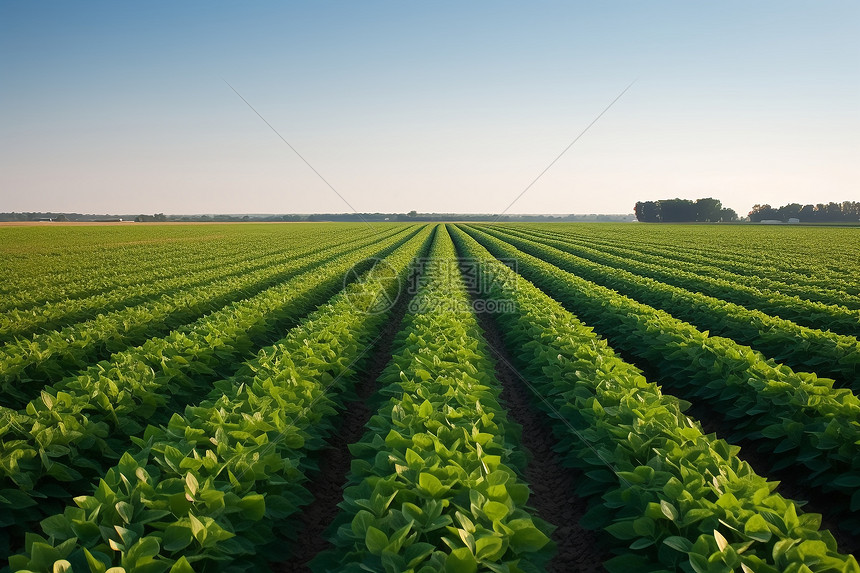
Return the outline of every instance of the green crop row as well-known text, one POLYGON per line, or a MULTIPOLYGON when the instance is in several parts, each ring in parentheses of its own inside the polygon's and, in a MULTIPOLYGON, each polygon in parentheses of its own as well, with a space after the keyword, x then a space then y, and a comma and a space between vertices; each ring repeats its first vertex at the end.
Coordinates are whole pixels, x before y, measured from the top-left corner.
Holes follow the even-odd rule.
POLYGON ((856 229, 846 228, 782 227, 719 225, 579 225, 527 225, 529 227, 574 235, 581 239, 608 242, 623 246, 634 245, 643 251, 666 255, 674 259, 695 261, 700 258, 722 268, 730 269, 742 276, 765 277, 789 283, 807 284, 830 289, 839 284, 839 290, 854 296, 860 295, 860 276, 857 271, 856 252, 859 245, 856 229))
MULTIPOLYGON (((320 555, 310 566, 315 571, 357 572, 361 571, 412 572, 538 571, 548 543, 547 529, 525 510, 530 491, 513 468, 518 462, 518 429, 508 422, 498 401, 499 389, 485 341, 473 314, 466 309, 469 300, 456 268, 445 264, 429 268, 396 340, 394 357, 381 377, 383 395, 389 398, 367 425, 365 439, 350 447, 354 457, 333 542, 335 549, 320 555)), ((443 226, 438 233, 430 259, 454 263, 453 245, 443 226)))
MULTIPOLYGON (((828 304, 778 292, 761 290, 739 278, 729 279, 704 275, 694 270, 685 270, 679 265, 664 265, 637 261, 631 257, 611 254, 601 249, 577 245, 542 234, 539 238, 531 237, 541 243, 598 263, 633 273, 694 292, 702 293, 726 302, 735 303, 792 321, 811 328, 831 331, 853 337, 860 336, 860 310, 847 308, 842 303, 828 304)), ((521 233, 504 228, 507 235, 521 233)))
POLYGON ((793 368, 835 378, 840 385, 860 391, 860 343, 856 338, 808 328, 787 320, 775 317, 706 295, 674 286, 622 269, 593 262, 568 252, 563 243, 547 239, 539 241, 524 239, 520 235, 494 229, 485 229, 492 235, 582 278, 605 286, 645 304, 661 309, 714 335, 727 337, 752 347, 779 362, 785 363, 793 368))
MULTIPOLYGON (((666 248, 652 248, 636 243, 614 241, 607 238, 583 237, 570 234, 561 229, 550 230, 515 227, 506 229, 526 232, 535 240, 548 238, 563 241, 571 247, 575 245, 583 250, 568 251, 601 263, 621 266, 629 260, 666 269, 680 269, 697 275, 704 281, 712 278, 726 280, 731 284, 751 287, 756 290, 743 289, 748 293, 753 292, 755 297, 745 299, 742 292, 738 293, 742 298, 736 298, 734 302, 755 307, 754 298, 774 292, 796 296, 807 300, 856 309, 860 308, 860 297, 849 294, 838 288, 840 280, 816 281, 812 284, 795 274, 790 282, 785 278, 781 280, 754 275, 749 272, 767 261, 759 257, 749 260, 743 265, 736 263, 727 265, 704 254, 694 254, 686 251, 679 253, 667 252, 666 248), (604 259, 603 255, 614 255, 604 259)), ((659 279, 674 283, 671 271, 659 279)))
POLYGON ((773 470, 801 463, 808 469, 807 485, 847 496, 843 508, 849 513, 843 521, 846 530, 860 532, 860 490, 860 401, 850 390, 832 388, 833 381, 810 373, 797 372, 768 360, 758 352, 722 337, 712 337, 665 313, 578 277, 474 228, 468 227, 467 232, 478 239, 493 255, 516 258, 521 274, 607 337, 614 346, 644 360, 658 370, 663 384, 686 397, 700 399, 712 410, 721 414, 731 429, 728 437, 731 441, 754 440, 760 450, 778 454, 773 470))
MULTIPOLYGON (((298 259, 344 242, 341 237, 325 243, 315 242, 295 244, 286 249, 283 244, 262 255, 254 255, 234 253, 208 260, 197 268, 192 264, 167 259, 160 261, 163 266, 172 266, 174 273, 167 277, 155 279, 141 271, 136 272, 137 283, 114 288, 106 292, 83 298, 68 298, 61 301, 45 303, 37 308, 11 309, 0 316, 0 342, 7 342, 19 338, 30 337, 33 333, 55 330, 94 316, 139 305, 153 306, 166 297, 196 288, 213 288, 208 286, 231 277, 241 277, 249 286, 254 284, 247 275, 254 272, 281 266, 285 259, 298 259)), ((259 276, 272 276, 272 270, 268 274, 259 276)), ((356 241, 362 237, 353 237, 356 241)))
MULTIPOLYGON (((357 247, 354 243, 329 248, 301 258, 287 259, 280 264, 243 275, 224 278, 206 286, 164 297, 160 300, 113 312, 51 332, 34 336, 33 340, 21 340, 4 345, 0 350, 0 404, 12 408, 20 408, 47 383, 56 382, 72 373, 131 345, 140 344, 151 337, 161 335, 200 317, 217 310, 234 301, 256 295, 320 264, 326 260, 334 260, 357 247)), ((381 238, 375 237, 357 243, 359 247, 369 246, 381 238)), ((403 233, 402 228, 393 234, 403 233)))
POLYGON ((70 568, 95 573, 241 571, 259 568, 277 552, 276 533, 309 497, 303 486, 308 452, 321 447, 344 394, 349 391, 360 363, 388 314, 369 311, 380 297, 393 297, 413 258, 429 245, 430 227, 425 227, 357 282, 353 283, 273 346, 262 349, 236 376, 218 383, 203 404, 185 409, 185 415, 174 414, 166 426, 148 427, 142 438, 134 439, 139 449, 124 455, 119 464, 107 471, 93 495, 75 497, 75 505, 42 521, 43 535, 27 534, 25 553, 9 558, 12 571, 50 572, 70 568))
POLYGON ((345 254, 333 262, 321 258, 318 263, 327 262, 279 286, 206 317, 193 329, 178 331, 115 355, 112 361, 94 365, 83 374, 46 389, 22 411, 0 410, 0 526, 9 527, 33 521, 56 507, 56 499, 62 503, 119 458, 128 446, 130 437, 139 435, 145 425, 166 422, 172 413, 208 390, 212 380, 230 373, 249 355, 255 345, 277 339, 282 328, 291 324, 342 288, 344 276, 349 269, 369 257, 385 256, 417 233, 418 229, 403 236, 398 236, 345 254))
MULTIPOLYGON (((740 449, 701 431, 700 425, 683 414, 686 404, 665 394, 652 382, 648 382, 638 369, 620 359, 605 342, 558 303, 500 263, 495 263, 487 250, 457 228, 452 233, 461 255, 478 261, 496 274, 490 295, 515 302, 514 311, 494 315, 504 341, 550 419, 569 463, 582 469, 585 477, 578 491, 593 504, 583 524, 604 530, 628 548, 604 565, 610 572, 651 571, 683 571, 689 573, 725 573, 742 570, 747 573, 860 572, 855 557, 839 554, 831 533, 819 530, 820 515, 800 513, 795 503, 772 492, 777 484, 759 476, 737 456, 740 449)), ((524 274, 552 283, 553 271, 547 266, 533 265, 518 253, 518 263, 535 269, 524 274)), ((495 242, 486 235, 478 235, 487 244, 495 242)))
MULTIPOLYGON (((142 280, 153 281, 212 267, 213 263, 243 260, 290 249, 292 244, 336 244, 345 230, 335 225, 269 226, 265 225, 211 226, 178 225, 150 227, 92 227, 0 228, 0 275, 6 279, 0 286, 0 311, 35 309, 46 304, 109 294, 114 291, 137 287, 142 280)), ((351 234, 358 236, 365 234, 366 229, 355 229, 351 234)))

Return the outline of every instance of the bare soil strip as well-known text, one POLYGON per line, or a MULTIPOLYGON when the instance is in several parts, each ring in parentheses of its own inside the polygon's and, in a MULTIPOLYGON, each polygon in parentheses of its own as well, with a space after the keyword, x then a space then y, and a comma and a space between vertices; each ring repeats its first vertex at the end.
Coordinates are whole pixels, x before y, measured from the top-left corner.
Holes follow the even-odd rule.
POLYGON ((580 526, 579 522, 588 508, 585 500, 574 495, 577 480, 584 479, 578 470, 564 467, 561 456, 551 448, 557 441, 546 421, 546 417, 534 406, 532 393, 521 380, 521 376, 512 365, 512 359, 504 347, 499 330, 488 313, 477 313, 477 318, 496 363, 496 377, 502 385, 501 399, 511 420, 523 427, 521 446, 528 456, 529 462, 525 470, 525 481, 529 484, 532 494, 529 499, 529 504, 536 508, 538 517, 558 527, 551 536, 557 547, 557 554, 548 565, 547 571, 561 573, 579 572, 588 573, 606 571, 601 564, 613 556, 603 547, 597 534, 580 526))
POLYGON ((377 380, 391 359, 395 337, 399 330, 411 297, 401 294, 391 312, 354 388, 356 399, 347 403, 337 419, 338 426, 327 440, 328 447, 320 452, 316 460, 319 470, 306 485, 314 500, 302 509, 296 520, 297 538, 286 561, 272 565, 272 571, 278 573, 311 573, 307 563, 321 552, 329 548, 327 530, 340 510, 337 505, 343 499, 343 490, 352 459, 348 446, 361 440, 366 430, 365 425, 377 410, 373 396, 379 390, 377 380))

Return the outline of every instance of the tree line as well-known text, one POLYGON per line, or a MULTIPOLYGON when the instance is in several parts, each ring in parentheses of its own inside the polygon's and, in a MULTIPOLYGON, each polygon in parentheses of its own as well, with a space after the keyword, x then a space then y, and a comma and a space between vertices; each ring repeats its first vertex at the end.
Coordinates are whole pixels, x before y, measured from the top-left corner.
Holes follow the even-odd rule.
POLYGON ((636 203, 634 211, 639 222, 731 222, 739 220, 736 212, 732 209, 722 207, 721 201, 711 198, 702 198, 695 201, 677 198, 653 201, 641 201, 636 203))
POLYGON ((796 219, 802 222, 860 222, 860 202, 846 201, 841 203, 830 202, 826 204, 822 203, 802 205, 798 203, 792 203, 775 208, 767 204, 756 204, 748 215, 751 222, 759 222, 763 220, 775 220, 787 222, 791 219, 796 219))

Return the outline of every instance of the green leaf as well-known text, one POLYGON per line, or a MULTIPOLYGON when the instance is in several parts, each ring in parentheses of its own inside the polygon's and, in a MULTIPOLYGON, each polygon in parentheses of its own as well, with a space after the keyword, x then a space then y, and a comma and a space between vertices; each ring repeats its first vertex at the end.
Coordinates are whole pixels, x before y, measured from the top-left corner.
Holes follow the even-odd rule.
POLYGON ((452 551, 447 557, 445 561, 445 569, 446 573, 476 573, 478 564, 474 556, 467 547, 462 547, 452 551))
POLYGON ((655 544, 655 540, 650 538, 643 537, 636 540, 629 546, 631 550, 639 550, 644 548, 649 547, 655 544))
POLYGON ((202 545, 206 539, 207 533, 206 527, 204 525, 199 519, 192 514, 189 514, 188 516, 190 524, 190 529, 192 534, 197 541, 202 545))
POLYGON ((842 488, 851 488, 851 489, 860 487, 860 475, 855 473, 853 474, 849 474, 841 475, 833 479, 832 483, 836 486, 842 488))
POLYGON ((242 509, 242 516, 247 519, 257 521, 264 517, 266 508, 264 495, 259 494, 249 494, 240 500, 237 505, 242 509))
POLYGON ((526 552, 536 552, 545 546, 550 540, 548 536, 538 529, 530 519, 521 518, 509 521, 506 525, 514 531, 509 543, 516 553, 526 552))
POLYGON ((41 528, 44 533, 55 540, 64 540, 75 536, 73 531, 71 525, 64 514, 50 516, 40 522, 41 528))
POLYGON ((185 479, 186 487, 189 494, 193 497, 195 496, 198 490, 199 486, 198 481, 192 472, 188 472, 185 479))
POLYGON ((482 509, 489 519, 494 522, 502 520, 508 513, 508 508, 505 504, 495 501, 488 501, 482 509))
POLYGON ((679 516, 678 512, 674 505, 665 500, 661 500, 660 504, 662 512, 668 519, 672 521, 676 521, 679 516))
POLYGON ((372 555, 381 555, 383 551, 388 545, 389 541, 385 533, 373 526, 369 526, 367 530, 365 538, 365 545, 372 555))
POLYGON ((361 509, 357 513, 353 518, 351 524, 351 530, 356 537, 364 537, 368 529, 375 520, 373 514, 366 510, 361 509))
POLYGON ((476 546, 475 557, 479 560, 496 561, 504 551, 504 545, 501 538, 494 536, 487 536, 476 540, 476 546))
POLYGON ((421 405, 418 410, 419 416, 423 418, 427 418, 431 416, 433 412, 433 405, 429 400, 425 400, 421 405))
POLYGON ((426 492, 432 497, 440 496, 448 490, 436 476, 425 472, 419 473, 419 487, 426 492))
POLYGON ((128 550, 126 557, 130 562, 136 564, 137 561, 143 560, 154 557, 159 554, 160 548, 159 541, 154 537, 148 536, 141 539, 128 550))
POLYGON ((118 501, 115 506, 117 513, 120 516, 124 523, 129 524, 133 520, 134 509, 132 505, 124 501, 118 501))
POLYGON ((104 573, 106 570, 109 563, 105 563, 98 559, 86 548, 83 549, 87 563, 89 567, 90 573, 104 573))
POLYGON ((187 559, 183 556, 178 559, 170 569, 169 573, 194 573, 194 571, 187 559))
POLYGON ((693 543, 688 539, 684 537, 676 536, 670 536, 663 540, 663 543, 671 548, 683 553, 687 553, 693 548, 693 543))
POLYGON ((747 521, 744 526, 744 534, 749 537, 757 541, 765 543, 771 539, 772 535, 767 521, 759 514, 753 514, 747 521))
POLYGON ((163 537, 163 546, 166 551, 177 552, 185 548, 193 542, 193 535, 190 526, 183 524, 172 524, 165 529, 163 537))

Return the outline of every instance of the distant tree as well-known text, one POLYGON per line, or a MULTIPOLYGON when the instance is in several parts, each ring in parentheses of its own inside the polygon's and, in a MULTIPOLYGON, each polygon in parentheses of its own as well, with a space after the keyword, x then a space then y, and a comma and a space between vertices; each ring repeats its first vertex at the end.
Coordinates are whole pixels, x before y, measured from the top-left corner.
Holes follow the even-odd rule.
POLYGON ((58 222, 65 222, 69 221, 68 217, 64 214, 59 214, 54 220, 58 222))
POLYGON ((729 208, 722 208, 720 211, 720 216, 719 221, 724 222, 736 222, 738 219, 737 213, 733 209, 729 208))
POLYGON ((842 215, 842 210, 841 205, 833 202, 829 202, 824 208, 824 220, 830 222, 839 221, 843 220, 842 215))
POLYGON ((153 216, 153 219, 156 221, 163 222, 167 220, 167 217, 163 214, 165 213, 158 213, 153 216))
POLYGON ((846 220, 849 221, 860 221, 860 202, 845 201, 842 205, 842 210, 846 220))
POLYGON ((763 220, 775 220, 779 219, 779 214, 778 210, 773 208, 768 204, 756 204, 749 213, 749 218, 751 222, 759 222, 763 220))
POLYGON ((407 214, 408 217, 413 218, 417 217, 417 211, 413 210, 407 214))
POLYGON ((660 213, 660 218, 662 222, 689 222, 696 221, 696 204, 690 200, 675 198, 677 199, 663 200, 659 201, 660 213))
POLYGON ((803 222, 809 222, 814 220, 815 216, 815 207, 811 204, 807 204, 802 207, 798 214, 798 218, 803 222))
POLYGON ((792 204, 785 205, 781 207, 777 210, 779 214, 779 219, 786 222, 791 218, 800 218, 800 213, 803 208, 799 203, 790 203, 792 204))
POLYGON ((717 222, 721 220, 721 214, 722 206, 719 200, 711 198, 702 198, 695 201, 696 213, 695 221, 702 222, 717 222))
POLYGON ((660 222, 660 209, 658 203, 654 201, 648 201, 642 202, 640 201, 635 204, 634 212, 638 221, 643 222, 660 222))

